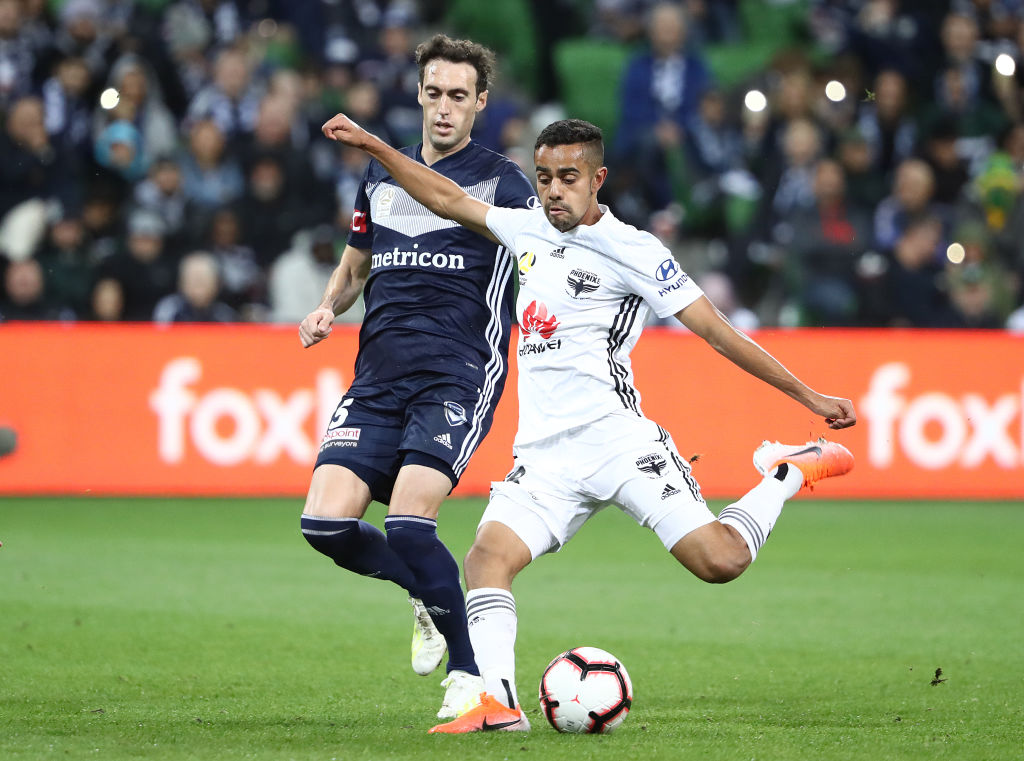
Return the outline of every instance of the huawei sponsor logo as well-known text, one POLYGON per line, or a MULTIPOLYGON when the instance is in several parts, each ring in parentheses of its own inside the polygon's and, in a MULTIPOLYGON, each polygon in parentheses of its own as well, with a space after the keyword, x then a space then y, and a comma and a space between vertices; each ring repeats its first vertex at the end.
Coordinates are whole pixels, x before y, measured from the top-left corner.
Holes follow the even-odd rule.
POLYGON ((521 322, 521 326, 526 333, 538 336, 546 340, 551 338, 559 326, 559 322, 553 314, 549 315, 546 305, 535 300, 529 304, 523 312, 521 322))
POLYGON ((561 348, 561 340, 552 338, 560 324, 554 315, 549 314, 546 305, 533 300, 523 312, 520 323, 523 333, 523 337, 518 351, 519 357, 540 354, 561 348))

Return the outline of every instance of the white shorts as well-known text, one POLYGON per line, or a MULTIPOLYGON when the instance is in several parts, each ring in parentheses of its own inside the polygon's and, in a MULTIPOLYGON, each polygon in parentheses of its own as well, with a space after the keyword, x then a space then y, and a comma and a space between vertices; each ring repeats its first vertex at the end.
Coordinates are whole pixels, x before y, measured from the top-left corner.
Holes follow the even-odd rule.
POLYGON ((505 481, 492 483, 489 503, 479 522, 497 521, 511 528, 529 548, 533 558, 562 548, 589 518, 611 503, 617 505, 641 525, 651 528, 669 551, 684 535, 715 520, 703 497, 686 461, 680 457, 669 434, 654 422, 624 410, 608 414, 594 422, 514 449, 515 464, 505 481))

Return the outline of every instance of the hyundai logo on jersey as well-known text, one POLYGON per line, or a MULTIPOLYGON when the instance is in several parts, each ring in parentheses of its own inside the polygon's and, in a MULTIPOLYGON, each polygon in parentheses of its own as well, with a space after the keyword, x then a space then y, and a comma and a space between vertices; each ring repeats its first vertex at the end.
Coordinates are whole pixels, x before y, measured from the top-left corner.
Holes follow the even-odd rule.
POLYGON ((662 297, 682 287, 689 279, 688 275, 686 273, 682 273, 678 279, 674 283, 670 284, 659 290, 658 296, 662 297))
POLYGON ((467 420, 466 410, 463 406, 455 402, 445 401, 443 404, 447 421, 450 426, 455 426, 465 424, 467 420))
POLYGON ((656 273, 657 280, 664 282, 669 280, 675 276, 678 272, 678 266, 673 258, 668 258, 661 263, 656 273))

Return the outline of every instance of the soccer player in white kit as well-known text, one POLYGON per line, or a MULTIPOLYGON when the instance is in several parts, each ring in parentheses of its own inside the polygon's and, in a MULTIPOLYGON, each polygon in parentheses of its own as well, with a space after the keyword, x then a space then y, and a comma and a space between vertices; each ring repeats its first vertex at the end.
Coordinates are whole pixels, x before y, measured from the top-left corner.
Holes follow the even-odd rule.
POLYGON ((339 114, 322 127, 326 136, 363 149, 381 162, 397 182, 430 210, 506 245, 519 260, 520 290, 516 306, 521 328, 518 347, 520 420, 514 447, 514 467, 504 481, 492 484, 491 497, 464 565, 470 636, 486 689, 477 704, 453 721, 430 729, 439 733, 530 729, 516 697, 514 669, 516 618, 511 580, 537 556, 560 549, 593 514, 612 503, 655 532, 679 563, 705 582, 722 583, 738 577, 756 556, 788 500, 804 485, 850 471, 854 459, 842 445, 822 439, 797 446, 765 443, 754 454, 755 465, 764 477, 754 488, 715 517, 707 507, 687 464, 664 429, 643 416, 628 357, 649 315, 674 316, 733 363, 797 400, 836 430, 853 425, 857 420, 851 401, 814 392, 723 317, 654 236, 618 221, 596 196, 606 177, 601 130, 582 120, 565 120, 546 126, 537 139, 534 156, 541 209, 504 209, 473 199, 453 182, 410 160, 339 114))

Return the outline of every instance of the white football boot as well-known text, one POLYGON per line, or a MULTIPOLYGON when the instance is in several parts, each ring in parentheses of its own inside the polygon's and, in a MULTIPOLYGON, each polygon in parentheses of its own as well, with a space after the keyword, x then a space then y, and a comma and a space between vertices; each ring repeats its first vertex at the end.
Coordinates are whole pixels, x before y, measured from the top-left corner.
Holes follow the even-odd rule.
POLYGON ((440 685, 446 688, 444 700, 437 714, 438 719, 454 719, 478 704, 480 696, 484 689, 484 682, 482 677, 473 675, 461 670, 452 670, 440 685))
POLYGON ((446 642, 442 634, 438 631, 424 605, 421 600, 412 597, 408 598, 414 610, 414 625, 411 646, 411 664, 414 671, 420 675, 428 675, 435 671, 440 664, 447 650, 446 642))

